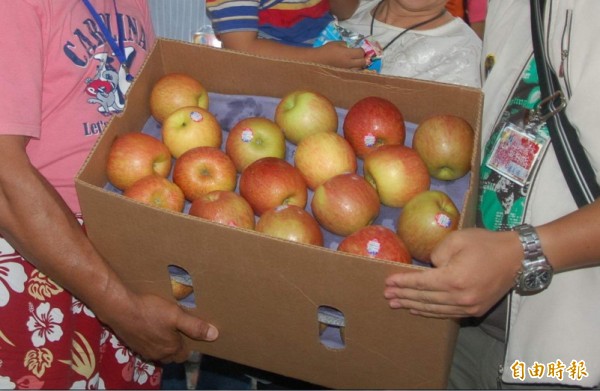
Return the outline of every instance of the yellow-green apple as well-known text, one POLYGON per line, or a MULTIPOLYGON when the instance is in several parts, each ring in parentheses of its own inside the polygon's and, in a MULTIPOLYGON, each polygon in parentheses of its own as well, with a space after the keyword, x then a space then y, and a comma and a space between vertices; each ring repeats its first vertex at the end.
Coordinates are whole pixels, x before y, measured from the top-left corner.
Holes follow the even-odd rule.
POLYGON ((338 116, 334 105, 327 97, 320 93, 312 90, 294 90, 285 95, 278 104, 275 111, 274 118, 275 122, 281 127, 287 139, 294 144, 298 144, 303 138, 311 134, 321 132, 336 132, 338 125, 338 116))
POLYGON ((376 191, 363 177, 355 173, 347 173, 334 176, 318 186, 314 192, 311 204, 312 213, 322 227, 335 234, 345 236, 352 234, 361 228, 371 224, 379 214, 381 205, 376 191))
POLYGON ((297 146, 294 156, 294 164, 299 169, 306 181, 309 188, 313 190, 328 179, 339 174, 356 172, 357 168, 357 161, 356 156, 350 144, 341 136, 336 133, 325 132, 327 133, 315 133, 304 138, 297 146))
POLYGON ((381 225, 370 225, 364 227, 344 238, 339 244, 337 250, 369 257, 388 260, 408 264, 412 263, 412 256, 404 243, 394 231, 381 225))
POLYGON ((255 225, 255 215, 249 203, 242 197, 234 191, 216 190, 200 196, 193 201, 188 212, 191 215, 222 224, 235 227, 250 229, 254 229, 255 225))
POLYGON ((460 213, 451 198, 444 192, 436 190, 430 190, 421 193, 412 198, 403 208, 397 220, 396 231, 399 237, 403 240, 412 256, 416 259, 423 262, 431 262, 431 253, 435 246, 440 242, 451 232, 459 228, 460 213))
POLYGON ((183 191, 187 200, 193 201, 203 195, 216 190, 226 190, 231 191, 235 189, 237 181, 237 172, 233 163, 229 157, 221 149, 214 147, 196 147, 186 152, 176 160, 173 170, 173 182, 177 184, 183 191))
POLYGON ((302 208, 306 206, 308 196, 308 192, 306 183, 298 169, 283 159, 272 157, 266 157, 255 161, 246 167, 246 168, 241 174, 239 182, 239 192, 249 203, 257 216, 261 216, 266 211, 280 205, 296 205, 302 208))
POLYGON ((446 114, 438 114, 427 118, 418 125, 413 136, 412 146, 419 154, 424 161, 432 177, 441 180, 455 180, 467 174, 470 170, 474 144, 474 131, 470 124, 464 119, 458 116, 446 114))
POLYGON ((264 212, 261 216, 256 225, 256 231, 272 236, 300 243, 323 246, 323 236, 320 226, 313 216, 304 209, 295 205, 281 205, 264 212))
POLYGON ((168 149, 162 142, 150 135, 143 133, 134 132, 117 136, 111 145, 105 169, 109 182, 118 189, 123 190, 132 185, 135 181, 151 174, 155 174, 166 178, 170 173, 172 162, 172 157, 168 149))
POLYGON ((163 123, 166 118, 173 112, 181 107, 194 106, 208 109, 209 103, 209 96, 207 91, 203 85, 196 79, 186 74, 180 73, 170 73, 161 77, 152 87, 149 104, 152 116, 160 123, 163 123))
POLYGON ((201 146, 207 146, 220 148, 222 141, 222 132, 220 124, 214 115, 207 110, 197 107, 187 106, 176 110, 168 116, 162 125, 161 133, 163 142, 169 149, 172 155, 177 158, 190 149, 201 146))
POLYGON ((369 152, 382 145, 389 144, 404 144, 406 132, 403 114, 394 103, 384 98, 373 96, 369 96, 359 100, 350 107, 344 119, 343 126, 344 137, 349 141, 359 158, 363 158, 369 152))
POLYGON ((412 197, 421 192, 429 189, 431 180, 425 163, 414 149, 403 145, 396 144, 394 145, 383 145, 367 154, 364 159, 364 175, 367 180, 376 189, 382 204, 392 207, 403 207, 412 197))
POLYGON ((185 204, 185 199, 182 190, 175 184, 168 179, 159 175, 151 174, 136 181, 123 192, 124 196, 131 198, 146 204, 178 212, 182 212, 185 204))
POLYGON ((251 163, 263 157, 270 157, 285 158, 286 148, 285 137, 282 130, 276 123, 269 119, 261 117, 248 117, 241 120, 234 125, 228 133, 225 148, 226 153, 230 156, 239 172, 241 172, 251 163))

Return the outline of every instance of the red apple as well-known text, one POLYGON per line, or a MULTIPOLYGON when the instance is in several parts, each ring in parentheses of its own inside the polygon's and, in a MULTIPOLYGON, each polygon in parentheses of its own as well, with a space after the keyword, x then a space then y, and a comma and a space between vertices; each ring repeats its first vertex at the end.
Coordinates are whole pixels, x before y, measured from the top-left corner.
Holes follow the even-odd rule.
POLYGON ((365 177, 376 189, 382 204, 393 207, 402 207, 414 196, 419 193, 429 189, 431 180, 426 166, 416 151, 404 145, 383 145, 366 155, 364 162, 364 173, 365 177))
POLYGON ((292 143, 297 144, 305 137, 311 134, 321 132, 336 132, 338 125, 338 116, 334 105, 327 97, 315 91, 307 90, 295 90, 285 95, 278 104, 274 116, 274 120, 282 129, 287 139, 292 143))
POLYGON ((209 96, 204 86, 196 79, 188 75, 180 73, 170 73, 161 77, 152 87, 149 104, 152 116, 160 123, 163 123, 166 118, 173 112, 181 107, 194 106, 208 109, 209 101, 209 96))
POLYGON ((316 188, 311 203, 311 210, 318 222, 327 230, 338 235, 347 236, 372 223, 379 214, 380 210, 380 202, 376 191, 363 177, 354 173, 348 173, 334 176, 316 188))
POLYGON ((200 196, 193 201, 188 212, 190 215, 202 218, 225 225, 249 229, 254 229, 255 225, 255 216, 251 207, 245 199, 233 191, 217 190, 200 196))
POLYGON ((434 190, 429 190, 421 193, 412 198, 403 208, 398 218, 396 230, 399 237, 403 240, 412 256, 416 259, 423 262, 431 262, 430 255, 435 246, 451 232, 459 228, 460 213, 450 197, 445 192, 434 190))
POLYGON ((312 215, 302 208, 295 205, 281 205, 264 212, 261 216, 256 225, 256 231, 272 236, 300 243, 323 246, 323 235, 319 225, 312 215))
POLYGON ((357 161, 356 156, 350 144, 341 136, 336 133, 331 133, 327 132, 313 134, 306 137, 298 144, 294 156, 295 166, 299 169, 306 181, 309 188, 313 190, 328 179, 339 174, 356 172, 357 168, 357 161))
POLYGON ((164 177, 152 174, 136 181, 123 192, 124 196, 131 198, 146 204, 174 211, 181 212, 185 204, 185 199, 182 190, 175 184, 164 177))
POLYGON ((249 164, 263 157, 270 157, 285 158, 286 148, 285 137, 280 127, 275 123, 267 118, 257 117, 249 117, 243 119, 233 126, 229 132, 227 138, 225 148, 226 153, 230 156, 236 167, 238 172, 242 172, 249 164))
POLYGON ((177 184, 184 192, 186 199, 193 201, 203 195, 216 190, 226 190, 231 191, 235 189, 237 180, 237 172, 232 161, 224 152, 217 148, 213 147, 197 147, 188 151, 176 160, 173 172, 173 182, 177 184))
POLYGON ((390 229, 380 225, 370 225, 360 229, 342 240, 337 249, 341 251, 361 255, 373 258, 383 259, 408 264, 412 263, 412 259, 411 255, 403 241, 390 229))
POLYGON ((147 134, 134 132, 135 133, 127 133, 116 137, 112 144, 107 158, 106 173, 109 181, 112 185, 121 190, 125 189, 141 178, 152 174, 167 177, 171 169, 172 157, 167 147, 157 139, 147 134))
POLYGON ((201 146, 207 146, 220 148, 222 141, 222 132, 220 124, 214 115, 207 110, 197 107, 188 106, 178 109, 167 117, 163 124, 161 129, 163 142, 169 149, 172 155, 177 158, 190 149, 201 146))
POLYGON ((442 180, 455 180, 465 175, 470 171, 474 145, 474 131, 470 124, 462 118, 454 115, 441 114, 429 117, 418 125, 413 136, 412 146, 419 154, 424 161, 432 177, 442 180))
POLYGON ((298 169, 282 159, 271 157, 265 157, 254 162, 247 167, 242 173, 240 177, 239 188, 240 195, 244 197, 251 205, 256 215, 260 216, 266 211, 275 207, 288 204, 295 205, 304 208, 306 205, 308 194, 306 183, 298 169))
POLYGON ((358 157, 362 158, 369 152, 384 144, 404 144, 406 133, 404 119, 403 115, 396 105, 390 101, 380 97, 370 96, 361 99, 351 106, 347 113, 343 123, 343 128, 344 136, 350 143, 354 149, 358 157))

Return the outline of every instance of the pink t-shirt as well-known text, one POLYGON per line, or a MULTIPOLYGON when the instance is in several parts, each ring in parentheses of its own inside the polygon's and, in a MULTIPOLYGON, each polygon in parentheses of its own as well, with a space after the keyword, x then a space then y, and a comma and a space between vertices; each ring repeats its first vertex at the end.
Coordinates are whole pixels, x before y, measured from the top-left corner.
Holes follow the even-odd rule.
MULTIPOLYGON (((124 94, 131 83, 127 81, 117 58, 88 9, 81 0, 9 0, 0 3, 0 38, 4 51, 0 56, 0 134, 31 136, 27 149, 30 160, 58 191, 73 211, 78 213, 79 205, 74 186, 74 178, 97 139, 113 114, 121 112, 124 107, 124 94), (15 25, 22 27, 17 36, 14 31, 15 25)), ((132 74, 136 75, 154 40, 154 34, 145 0, 117 0, 117 10, 123 21, 125 54, 132 74)), ((118 37, 117 19, 113 1, 89 0, 107 24, 114 37, 118 37)))

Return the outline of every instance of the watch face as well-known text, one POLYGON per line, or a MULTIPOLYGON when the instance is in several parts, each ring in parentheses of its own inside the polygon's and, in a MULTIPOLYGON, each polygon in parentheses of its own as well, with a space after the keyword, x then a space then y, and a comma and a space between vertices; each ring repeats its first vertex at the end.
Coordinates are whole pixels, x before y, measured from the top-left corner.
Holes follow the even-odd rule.
POLYGON ((533 291, 543 289, 549 285, 552 278, 552 272, 550 268, 541 267, 530 271, 524 274, 523 279, 523 287, 525 291, 533 291))

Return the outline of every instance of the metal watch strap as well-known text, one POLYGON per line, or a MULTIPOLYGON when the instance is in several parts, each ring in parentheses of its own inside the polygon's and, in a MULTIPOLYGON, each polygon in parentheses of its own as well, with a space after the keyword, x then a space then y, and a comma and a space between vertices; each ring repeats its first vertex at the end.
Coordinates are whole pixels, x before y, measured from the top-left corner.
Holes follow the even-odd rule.
POLYGON ((528 224, 522 224, 512 229, 517 232, 523 248, 524 256, 521 269, 517 274, 515 278, 515 289, 523 294, 527 294, 539 291, 545 289, 551 283, 553 271, 552 267, 548 262, 542 251, 540 239, 534 227, 528 224))
POLYGON ((540 241, 535 228, 528 224, 523 224, 515 227, 514 229, 519 235, 520 240, 523 248, 525 260, 529 260, 543 256, 543 254, 540 241))

